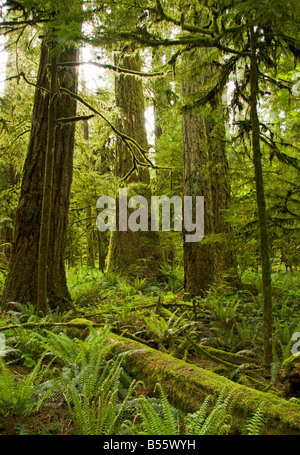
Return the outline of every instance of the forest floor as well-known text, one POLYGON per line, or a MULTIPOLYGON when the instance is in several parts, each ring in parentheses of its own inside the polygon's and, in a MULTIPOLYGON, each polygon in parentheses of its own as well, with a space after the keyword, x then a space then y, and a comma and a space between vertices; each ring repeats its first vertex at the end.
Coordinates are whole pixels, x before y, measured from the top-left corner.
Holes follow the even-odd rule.
MULTIPOLYGON (((75 398, 64 389, 49 393, 38 406, 27 409, 20 397, 12 397, 21 409, 16 410, 3 398, 1 390, 12 380, 21 386, 28 377, 32 379, 20 394, 41 399, 47 387, 60 369, 65 375, 65 385, 69 374, 74 378, 78 372, 73 365, 80 364, 81 348, 86 362, 94 341, 93 328, 87 328, 89 323, 144 345, 215 373, 232 381, 263 392, 267 392, 300 405, 300 389, 291 387, 287 378, 282 376, 282 366, 291 356, 293 334, 300 331, 300 305, 299 272, 287 272, 280 270, 273 274, 274 309, 273 360, 271 371, 266 372, 262 363, 263 354, 262 323, 262 299, 259 274, 249 271, 243 275, 243 289, 237 290, 228 286, 212 286, 204 299, 191 301, 184 300, 182 269, 163 268, 157 282, 149 282, 143 278, 131 280, 114 274, 103 274, 95 269, 80 267, 68 270, 68 282, 73 301, 78 311, 76 318, 70 313, 60 314, 53 312, 43 319, 38 318, 32 305, 16 305, 15 310, 0 317, 0 327, 14 325, 19 327, 4 331, 7 351, 1 360, 2 384, 0 378, 0 433, 5 434, 77 434, 79 424, 69 410, 77 406, 71 401, 75 398), (40 375, 40 366, 46 364, 49 358, 53 360, 45 375, 40 375), (5 368, 12 372, 12 378, 6 377, 5 368), (38 326, 42 323, 50 323, 48 328, 38 326), (27 327, 23 324, 33 323, 35 327, 27 327), (46 346, 47 353, 44 358, 42 353, 46 346), (67 339, 76 343, 67 345, 67 339), (76 325, 78 321, 83 323, 83 327, 76 325), (38 372, 33 379, 32 371, 38 372), (71 321, 70 327, 63 325, 71 321), (66 344, 62 344, 62 333, 66 344), (58 335, 61 345, 57 346, 58 335)), ((137 384, 127 397, 131 381, 136 380, 125 372, 125 378, 119 381, 126 393, 120 395, 115 405, 119 407, 124 400, 132 404, 142 396, 152 400, 164 400, 158 391, 154 392, 142 384, 137 384)), ((136 410, 132 413, 127 410, 125 414, 131 422, 136 418, 136 410)), ((95 431, 90 428, 85 430, 80 427, 82 432, 95 431)), ((144 427, 134 431, 146 431, 144 427)), ((106 435, 106 428, 101 430, 106 435)))

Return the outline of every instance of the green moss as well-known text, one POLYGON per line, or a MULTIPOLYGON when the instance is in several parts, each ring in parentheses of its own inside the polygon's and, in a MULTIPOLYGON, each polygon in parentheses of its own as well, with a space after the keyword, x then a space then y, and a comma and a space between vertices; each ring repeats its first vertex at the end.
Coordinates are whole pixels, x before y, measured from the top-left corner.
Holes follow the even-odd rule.
POLYGON ((168 355, 121 337, 112 336, 113 341, 117 341, 114 348, 117 353, 126 352, 124 359, 126 369, 138 379, 143 380, 147 387, 154 390, 156 383, 160 382, 166 391, 172 404, 187 412, 193 412, 199 409, 206 395, 212 395, 217 398, 221 392, 234 393, 235 399, 235 411, 236 425, 242 432, 242 423, 255 412, 259 403, 265 402, 266 406, 265 420, 267 434, 300 434, 300 414, 299 405, 288 402, 270 393, 265 393, 233 382, 210 371, 205 370, 168 355))
POLYGON ((244 363, 256 363, 256 360, 252 358, 238 354, 228 352, 221 350, 208 346, 201 346, 205 351, 213 355, 217 358, 223 359, 224 360, 235 365, 240 365, 244 363))
POLYGON ((296 355, 292 355, 283 362, 281 370, 281 375, 287 377, 289 377, 292 373, 294 369, 295 365, 295 363, 300 363, 300 356, 296 355))
POLYGON ((71 326, 75 326, 79 327, 81 326, 85 328, 89 325, 95 325, 95 323, 94 322, 84 318, 76 318, 69 321, 68 325, 69 324, 71 326))

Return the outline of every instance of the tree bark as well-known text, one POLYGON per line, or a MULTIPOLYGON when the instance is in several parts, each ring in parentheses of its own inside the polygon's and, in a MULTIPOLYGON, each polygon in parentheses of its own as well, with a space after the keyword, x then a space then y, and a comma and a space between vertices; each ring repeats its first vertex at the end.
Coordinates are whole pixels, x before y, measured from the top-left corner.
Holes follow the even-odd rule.
POLYGON ((49 96, 48 119, 47 143, 45 160, 44 181, 42 197, 42 204, 39 241, 38 268, 38 286, 37 309, 40 314, 46 314, 47 310, 47 291, 48 265, 48 256, 50 233, 51 212, 52 204, 52 191, 55 147, 56 111, 58 83, 57 78, 57 61, 54 38, 49 36, 48 49, 50 91, 49 96))
MULTIPOLYGON (((20 198, 16 214, 14 239, 8 273, 2 298, 3 304, 16 301, 25 304, 30 303, 37 305, 38 277, 38 251, 40 231, 44 173, 47 137, 49 94, 49 81, 47 69, 48 61, 48 48, 44 41, 41 47, 40 63, 37 78, 37 87, 35 93, 31 131, 27 155, 24 164, 20 198)), ((70 191, 72 178, 75 124, 57 125, 55 136, 55 143, 54 166, 52 189, 52 203, 48 257, 47 265, 48 269, 47 298, 51 308, 59 308, 63 311, 72 308, 70 295, 67 286, 65 270, 65 252, 70 191)), ((58 73, 58 78, 60 85, 76 93, 77 89, 77 71, 72 68, 59 68, 58 73)), ((57 101, 57 118, 76 116, 76 101, 65 95, 60 95, 57 101)), ((73 62, 78 60, 78 51, 74 48, 69 48, 58 54, 58 63, 68 61, 73 62)))
POLYGON ((258 92, 258 67, 256 53, 256 39, 253 27, 250 27, 251 51, 251 67, 250 74, 251 96, 251 114, 252 136, 252 142, 253 160, 255 175, 256 194, 258 214, 260 238, 260 249, 262 265, 263 308, 264 338, 264 361, 266 366, 270 366, 272 362, 272 297, 271 266, 269 254, 269 245, 266 206, 262 166, 262 157, 260 143, 260 128, 257 108, 258 92))
MULTIPOLYGON (((227 275, 233 276, 235 268, 235 262, 232 254, 227 244, 230 230, 229 224, 225 220, 225 211, 229 208, 230 196, 230 188, 228 170, 228 165, 225 148, 225 123, 221 96, 217 95, 211 101, 214 109, 207 105, 199 107, 193 107, 183 114, 183 135, 184 167, 183 188, 184 196, 204 196, 204 241, 196 243, 184 243, 185 290, 191 298, 198 296, 203 296, 211 284, 223 282, 227 275), (220 237, 212 237, 216 234, 220 237)), ((202 74, 192 81, 187 79, 183 82, 182 89, 184 100, 193 100, 202 88, 208 86, 214 75, 214 70, 207 60, 204 65, 202 64, 202 74)), ((196 52, 195 58, 202 62, 207 56, 209 51, 202 49, 196 52)))
MULTIPOLYGON (((140 276, 147 276, 152 275, 158 270, 160 261, 159 240, 158 234, 150 230, 151 225, 149 217, 149 232, 118 231, 112 232, 110 242, 107 264, 108 270, 117 272, 125 275, 140 276)), ((145 115, 144 98, 142 81, 133 76, 120 74, 115 80, 116 105, 120 113, 117 118, 116 125, 118 130, 133 138, 144 149, 148 150, 147 136, 145 124, 145 115)), ((148 168, 138 166, 125 183, 130 184, 129 197, 137 194, 145 197, 150 202, 150 176, 148 168)), ((129 173, 133 166, 133 160, 130 152, 121 139, 116 137, 116 174, 117 178, 123 178, 129 173)), ((141 71, 140 55, 123 57, 121 61, 116 61, 117 65, 130 70, 141 71)), ((141 162, 146 162, 135 147, 134 152, 141 162)), ((117 228, 119 220, 117 213, 117 228)))

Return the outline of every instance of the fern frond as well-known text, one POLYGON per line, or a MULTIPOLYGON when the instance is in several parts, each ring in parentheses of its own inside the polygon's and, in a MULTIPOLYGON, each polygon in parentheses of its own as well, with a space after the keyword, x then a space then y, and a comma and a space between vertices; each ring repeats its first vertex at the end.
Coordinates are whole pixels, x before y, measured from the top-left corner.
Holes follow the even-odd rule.
POLYGON ((162 405, 162 414, 165 425, 173 432, 169 434, 178 434, 178 427, 179 423, 177 418, 174 413, 173 408, 170 404, 164 391, 161 385, 157 383, 157 387, 159 391, 159 394, 162 405))
POLYGON ((205 398, 205 399, 200 408, 197 412, 188 414, 185 419, 185 421, 187 428, 187 433, 190 434, 199 434, 201 431, 203 424, 208 413, 208 409, 210 405, 212 400, 212 396, 210 395, 205 398))
POLYGON ((201 407, 197 412, 187 415, 185 421, 187 428, 187 433, 197 435, 221 435, 229 432, 234 402, 233 397, 233 393, 229 393, 225 390, 223 390, 218 397, 216 402, 209 413, 209 406, 211 406, 212 396, 207 396, 201 407))
POLYGON ((251 418, 246 422, 247 435, 261 435, 262 433, 263 426, 265 425, 265 420, 264 416, 265 412, 265 402, 262 402, 258 407, 257 409, 251 418))
POLYGON ((14 424, 15 428, 20 427, 24 427, 23 423, 26 418, 34 412, 38 410, 41 405, 54 388, 46 386, 39 389, 39 385, 41 385, 49 366, 42 367, 42 361, 44 360, 44 356, 41 357, 31 373, 21 379, 16 380, 16 379, 13 373, 7 366, 4 360, 0 356, 0 417, 5 420, 11 420, 14 424))

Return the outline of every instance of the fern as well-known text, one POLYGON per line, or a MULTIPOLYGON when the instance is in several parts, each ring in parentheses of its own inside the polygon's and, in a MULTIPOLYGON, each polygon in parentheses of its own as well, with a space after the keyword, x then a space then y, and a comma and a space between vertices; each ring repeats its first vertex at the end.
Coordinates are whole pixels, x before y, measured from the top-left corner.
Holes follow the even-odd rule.
POLYGON ((233 402, 233 396, 230 392, 225 398, 225 390, 219 396, 214 406, 210 412, 208 412, 209 406, 211 403, 212 397, 208 395, 201 407, 196 413, 188 414, 185 420, 187 431, 188 434, 201 435, 218 435, 227 434, 230 429, 234 400, 233 402))
POLYGON ((88 337, 84 341, 76 338, 73 339, 69 337, 63 332, 57 334, 51 331, 45 330, 45 335, 36 334, 37 342, 50 354, 55 355, 56 360, 60 360, 63 365, 71 367, 75 365, 79 366, 88 359, 100 355, 102 360, 106 358, 112 347, 112 345, 108 343, 109 327, 106 326, 96 331, 91 325, 89 328, 90 332, 88 337))
POLYGON ((246 423, 247 436, 248 435, 261 435, 262 433, 262 429, 265 424, 264 412, 265 410, 265 402, 262 402, 257 409, 253 415, 246 423))
POLYGON ((212 400, 212 396, 207 396, 199 410, 197 412, 188 414, 185 419, 185 422, 188 434, 200 434, 207 415, 208 413, 208 409, 210 405, 212 400))
POLYGON ((24 420, 30 415, 38 410, 44 401, 51 392, 53 388, 49 387, 44 388, 43 390, 39 388, 50 366, 42 367, 44 356, 41 356, 34 368, 28 375, 21 379, 16 380, 15 376, 6 364, 4 360, 0 357, 0 417, 8 432, 14 433, 17 427, 23 427, 24 420))
MULTIPOLYGON (((135 381, 132 382, 120 406, 118 398, 120 379, 123 370, 120 364, 120 360, 107 364, 100 377, 96 377, 92 374, 84 374, 80 379, 79 384, 74 378, 70 384, 64 383, 64 396, 69 408, 70 414, 76 430, 76 434, 85 435, 108 435, 117 433, 127 404, 133 393, 137 385, 135 381)), ((85 373, 92 370, 86 368, 85 373)))
POLYGON ((219 396, 214 406, 210 410, 212 403, 212 396, 206 397, 201 407, 197 412, 188 414, 181 419, 180 412, 171 406, 161 386, 158 385, 160 400, 160 408, 148 398, 140 397, 140 403, 139 416, 142 420, 141 425, 141 430, 142 434, 151 435, 178 435, 182 434, 197 435, 220 435, 229 433, 231 426, 231 421, 234 402, 232 393, 226 394, 226 390, 219 396))
POLYGON ((177 310, 175 310, 168 319, 167 319, 154 313, 149 317, 144 318, 147 330, 151 337, 157 338, 157 340, 166 345, 170 345, 172 342, 177 345, 179 337, 188 329, 194 329, 198 324, 187 320, 185 312, 179 316, 177 316, 177 310))
POLYGON ((180 421, 179 416, 175 409, 171 405, 168 400, 167 397, 160 384, 157 384, 157 386, 159 393, 161 408, 160 412, 157 411, 153 405, 150 400, 145 397, 141 397, 140 400, 139 414, 142 419, 142 433, 148 435, 177 435, 181 433, 179 432, 180 426, 180 421))
POLYGON ((39 342, 55 359, 60 361, 63 366, 56 377, 52 382, 67 404, 77 434, 84 435, 90 435, 113 434, 117 432, 127 403, 136 387, 136 382, 132 382, 128 387, 129 377, 124 371, 121 365, 122 357, 111 357, 112 344, 108 341, 109 328, 105 327, 97 331, 90 326, 90 334, 85 340, 71 339, 64 333, 57 334, 47 331, 45 336, 38 335, 39 342), (121 405, 119 398, 121 390, 123 399, 121 405))

